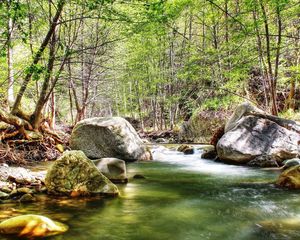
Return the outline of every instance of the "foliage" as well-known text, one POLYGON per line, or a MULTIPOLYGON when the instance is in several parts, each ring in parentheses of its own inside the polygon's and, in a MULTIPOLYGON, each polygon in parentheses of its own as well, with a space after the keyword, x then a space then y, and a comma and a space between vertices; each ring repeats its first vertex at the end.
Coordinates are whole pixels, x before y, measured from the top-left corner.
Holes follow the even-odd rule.
POLYGON ((0 81, 1 87, 0 96, 3 101, 6 97, 8 69, 7 64, 7 48, 13 48, 13 66, 15 74, 14 89, 16 94, 26 74, 32 73, 24 98, 23 103, 32 110, 39 97, 46 78, 50 73, 50 82, 46 92, 50 94, 53 89, 58 104, 53 107, 54 100, 50 98, 44 108, 45 115, 56 115, 61 122, 73 123, 84 117, 96 116, 119 115, 137 118, 146 126, 156 128, 173 128, 176 124, 189 119, 196 110, 213 110, 228 109, 245 100, 256 102, 268 112, 272 107, 272 85, 279 110, 287 112, 287 108, 291 108, 295 111, 299 110, 300 104, 295 100, 299 94, 299 43, 299 16, 300 6, 296 0, 247 0, 239 1, 217 0, 152 0, 128 1, 106 0, 67 0, 54 34, 55 61, 53 69, 49 72, 49 63, 51 51, 49 43, 37 64, 30 65, 49 29, 50 23, 60 0, 50 2, 11 0, 0 2, 0 81), (13 32, 11 41, 7 41, 9 36, 7 25, 10 18, 14 23, 13 32), (288 104, 286 99, 293 99, 288 104), (64 67, 60 69, 62 62, 64 67))

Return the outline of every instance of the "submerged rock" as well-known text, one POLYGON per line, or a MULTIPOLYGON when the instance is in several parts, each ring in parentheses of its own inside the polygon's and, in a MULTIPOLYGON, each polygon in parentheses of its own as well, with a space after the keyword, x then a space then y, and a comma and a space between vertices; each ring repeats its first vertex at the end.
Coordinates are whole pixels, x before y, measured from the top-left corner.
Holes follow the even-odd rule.
POLYGON ((268 220, 260 222, 257 224, 256 225, 266 231, 273 232, 279 232, 277 233, 284 232, 294 230, 300 231, 300 218, 295 217, 295 218, 278 219, 272 220, 268 220))
POLYGON ((96 166, 100 171, 103 174, 110 180, 113 182, 127 182, 128 180, 126 170, 126 165, 124 160, 122 160, 115 158, 101 158, 103 159, 93 161, 96 166))
POLYGON ((246 163, 256 158, 256 157, 264 155, 273 159, 276 159, 276 161, 281 162, 286 159, 294 158, 298 153, 298 143, 300 140, 300 134, 296 132, 300 125, 294 122, 268 115, 264 115, 260 113, 254 113, 254 116, 246 109, 244 113, 251 114, 249 115, 241 115, 244 112, 240 109, 237 114, 237 119, 230 120, 226 128, 225 133, 219 141, 218 140, 217 149, 218 155, 221 160, 229 162, 242 163, 246 163))
POLYGON ((146 177, 144 175, 140 174, 135 174, 133 177, 133 179, 146 179, 146 177))
POLYGON ((124 118, 118 117, 112 117, 102 118, 92 118, 81 121, 76 125, 72 132, 70 140, 70 147, 74 150, 82 150, 90 159, 98 159, 108 157, 114 157, 123 159, 127 161, 144 160, 152 160, 151 152, 146 148, 134 128, 124 118))
POLYGON ((59 222, 54 221, 46 217, 38 215, 34 215, 28 214, 30 215, 24 215, 11 218, 0 223, 0 233, 5 234, 9 234, 16 235, 20 237, 43 237, 55 235, 68 231, 68 226, 59 222))
POLYGON ((48 193, 57 195, 82 196, 94 194, 113 195, 118 195, 119 192, 117 187, 106 177, 101 173, 90 159, 88 159, 82 151, 67 151, 51 166, 46 175, 45 184, 47 188, 48 193))
POLYGON ((34 192, 30 189, 25 187, 21 188, 14 189, 10 194, 9 197, 11 198, 20 197, 26 194, 31 194, 34 192))
POLYGON ((33 195, 29 194, 24 194, 19 200, 19 202, 25 203, 26 202, 31 202, 35 201, 35 199, 33 195))
POLYGON ((300 167, 298 164, 297 166, 291 167, 282 172, 278 179, 276 183, 278 186, 285 187, 292 189, 300 189, 300 167))

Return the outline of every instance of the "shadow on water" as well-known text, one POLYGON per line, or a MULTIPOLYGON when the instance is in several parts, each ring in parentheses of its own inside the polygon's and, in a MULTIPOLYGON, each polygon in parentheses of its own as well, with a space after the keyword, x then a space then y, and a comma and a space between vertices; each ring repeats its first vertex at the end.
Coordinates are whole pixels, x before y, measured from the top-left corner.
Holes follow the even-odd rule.
POLYGON ((158 147, 154 149, 155 161, 148 163, 132 163, 128 165, 129 183, 125 185, 119 185, 121 194, 120 198, 90 200, 92 199, 53 200, 45 199, 35 204, 0 206, 3 220, 5 214, 17 215, 29 213, 42 214, 59 221, 66 223, 71 228, 68 232, 62 235, 46 238, 50 239, 104 239, 108 240, 143 239, 161 240, 166 239, 178 240, 219 239, 240 239, 244 240, 257 239, 295 239, 299 238, 299 231, 278 233, 264 231, 255 225, 263 220, 294 217, 300 213, 300 203, 299 192, 291 192, 276 188, 272 183, 277 177, 276 173, 217 163, 206 160, 200 158, 201 150, 196 151, 194 155, 184 155, 173 150, 158 147), (134 174, 143 174, 147 179, 131 179, 134 174))

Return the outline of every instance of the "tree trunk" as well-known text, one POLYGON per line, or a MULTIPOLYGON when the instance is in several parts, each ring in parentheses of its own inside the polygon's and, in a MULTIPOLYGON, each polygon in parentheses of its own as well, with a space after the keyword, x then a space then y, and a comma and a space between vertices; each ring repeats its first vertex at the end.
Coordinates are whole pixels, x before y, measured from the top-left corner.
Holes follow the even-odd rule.
POLYGON ((276 90, 275 79, 274 75, 273 74, 271 59, 271 45, 270 40, 269 25, 266 10, 264 4, 262 0, 260 0, 260 4, 263 16, 264 26, 265 30, 266 50, 267 57, 268 75, 270 77, 268 77, 270 84, 271 95, 272 103, 272 114, 274 115, 278 115, 276 90))
POLYGON ((13 106, 12 112, 13 114, 17 114, 19 112, 22 98, 26 90, 28 84, 34 72, 34 68, 39 61, 52 36, 53 32, 54 32, 66 1, 64 0, 60 0, 58 3, 56 11, 49 29, 39 49, 35 55, 33 61, 30 66, 28 72, 25 77, 17 96, 13 106))
POLYGON ((52 36, 51 42, 50 45, 49 57, 47 69, 41 91, 40 96, 36 105, 35 110, 32 116, 31 123, 34 129, 37 130, 40 122, 43 108, 46 101, 46 97, 47 91, 49 87, 50 81, 52 75, 55 58, 55 48, 56 42, 55 31, 52 36))
MULTIPOLYGON (((8 20, 8 25, 7 30, 8 30, 7 49, 7 56, 8 74, 8 79, 7 98, 7 102, 9 107, 13 106, 14 100, 14 88, 13 90, 14 84, 14 80, 13 61, 13 49, 12 45, 13 29, 13 19, 10 17, 8 20)), ((9 9, 10 7, 10 0, 9 1, 9 9)))

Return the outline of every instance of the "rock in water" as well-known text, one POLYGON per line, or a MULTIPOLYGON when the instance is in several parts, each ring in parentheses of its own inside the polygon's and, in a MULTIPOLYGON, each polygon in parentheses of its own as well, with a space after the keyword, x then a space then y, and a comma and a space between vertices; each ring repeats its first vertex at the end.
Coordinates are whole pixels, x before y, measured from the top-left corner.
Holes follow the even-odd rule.
POLYGON ((214 160, 217 158, 217 153, 215 149, 208 149, 210 150, 206 150, 201 154, 201 158, 207 159, 214 160))
POLYGON ((51 166, 46 175, 45 184, 49 193, 58 195, 81 196, 89 195, 93 194, 114 195, 118 195, 118 188, 108 179, 99 171, 92 161, 88 159, 82 151, 67 151, 51 166))
POLYGON ((103 118, 97 117, 88 119, 78 122, 72 132, 70 140, 70 147, 74 150, 82 150, 90 159, 97 159, 109 157, 113 157, 123 159, 127 161, 144 160, 152 160, 151 152, 144 146, 142 141, 132 126, 124 118, 118 117, 111 117, 103 118))
POLYGON ((11 218, 0 223, 0 233, 5 234, 12 234, 17 235, 20 237, 43 237, 55 235, 68 231, 68 226, 59 222, 54 221, 46 217, 38 215, 28 215, 24 215, 11 218))
POLYGON ((126 171, 126 165, 124 160, 122 160, 115 158, 101 158, 103 159, 93 161, 96 166, 100 171, 103 174, 110 180, 113 182, 126 182, 128 181, 126 171))
POLYGON ((217 149, 218 155, 221 160, 239 163, 246 163, 255 158, 262 155, 270 156, 274 159, 281 161, 293 158, 298 154, 298 142, 300 139, 300 135, 295 131, 290 130, 268 119, 250 115, 248 116, 242 117, 234 128, 224 134, 217 144, 217 149))
POLYGON ((292 189, 300 189, 300 167, 298 164, 297 166, 291 167, 282 172, 278 179, 276 183, 278 186, 285 187, 292 189))
POLYGON ((194 154, 194 148, 191 146, 184 144, 182 145, 180 145, 177 149, 177 151, 181 152, 187 155, 190 154, 194 154))

